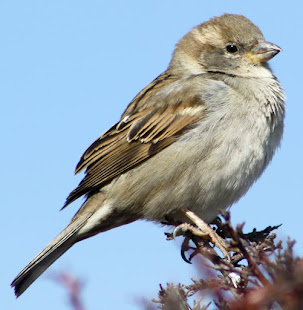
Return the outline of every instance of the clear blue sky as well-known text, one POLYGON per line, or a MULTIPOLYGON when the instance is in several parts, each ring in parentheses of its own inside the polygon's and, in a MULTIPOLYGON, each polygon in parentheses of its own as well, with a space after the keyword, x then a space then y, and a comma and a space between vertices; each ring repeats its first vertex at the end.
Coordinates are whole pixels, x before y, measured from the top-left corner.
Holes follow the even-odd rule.
POLYGON ((271 61, 272 68, 284 86, 288 98, 285 134, 281 148, 265 173, 244 198, 232 208, 233 223, 246 222, 246 229, 262 229, 269 225, 283 224, 278 234, 283 241, 289 236, 297 240, 296 253, 303 256, 302 212, 303 146, 302 57, 303 1, 287 1, 180 1, 174 0, 130 1, 0 1, 0 40, 1 164, 1 251, 0 308, 8 310, 41 309, 45 310, 68 309, 64 290, 46 277, 53 271, 68 270, 78 275, 86 284, 83 297, 88 309, 140 309, 136 301, 143 296, 150 298, 156 297, 159 283, 164 284, 168 281, 190 283, 190 277, 197 275, 195 267, 182 262, 179 252, 179 242, 166 241, 163 233, 165 229, 150 223, 138 222, 100 235, 76 245, 67 253, 19 299, 15 299, 9 284, 19 271, 54 237, 64 228, 81 203, 81 199, 62 212, 58 212, 68 194, 80 181, 81 176, 73 176, 74 167, 83 151, 103 132, 116 122, 131 99, 148 83, 166 69, 176 42, 195 25, 225 12, 244 14, 259 26, 268 40, 282 47, 284 51, 271 61))

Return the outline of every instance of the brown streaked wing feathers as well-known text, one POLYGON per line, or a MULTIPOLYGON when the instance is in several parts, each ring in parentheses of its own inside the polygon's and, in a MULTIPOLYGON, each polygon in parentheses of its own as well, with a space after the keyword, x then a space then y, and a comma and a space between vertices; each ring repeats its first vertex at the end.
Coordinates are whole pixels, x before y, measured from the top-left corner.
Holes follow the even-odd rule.
POLYGON ((171 144, 191 126, 202 117, 203 113, 202 103, 183 103, 179 102, 178 104, 159 109, 147 109, 131 115, 114 126, 106 132, 90 146, 82 156, 76 168, 76 174, 85 168, 86 175, 75 190, 70 193, 63 208, 75 200, 83 195, 91 193, 100 188, 118 176, 133 168, 144 161, 156 154, 171 144), (183 106, 191 106, 194 105, 195 111, 188 109, 186 113, 183 106))

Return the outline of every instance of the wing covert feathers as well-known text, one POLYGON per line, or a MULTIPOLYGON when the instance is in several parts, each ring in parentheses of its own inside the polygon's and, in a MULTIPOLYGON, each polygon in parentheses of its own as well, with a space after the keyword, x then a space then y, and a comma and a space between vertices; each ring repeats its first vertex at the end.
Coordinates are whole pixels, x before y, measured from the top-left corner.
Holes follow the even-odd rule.
POLYGON ((160 82, 156 80, 154 81, 136 96, 123 115, 121 121, 106 132, 90 146, 82 156, 76 168, 76 173, 85 169, 86 175, 76 189, 70 193, 63 208, 78 198, 102 187, 115 178, 145 161, 173 143, 199 120, 204 116, 205 108, 201 100, 194 96, 183 93, 184 98, 180 95, 177 102, 173 102, 167 103, 167 96, 164 97, 162 106, 156 107, 154 105, 150 106, 148 99, 151 99, 155 90, 159 91, 161 83, 165 83, 165 87, 173 83, 174 79, 170 82, 170 76, 160 75, 160 82), (142 102, 138 106, 138 100, 142 102), (146 108, 142 110, 142 104, 146 108), (128 110, 131 114, 125 114, 128 110))

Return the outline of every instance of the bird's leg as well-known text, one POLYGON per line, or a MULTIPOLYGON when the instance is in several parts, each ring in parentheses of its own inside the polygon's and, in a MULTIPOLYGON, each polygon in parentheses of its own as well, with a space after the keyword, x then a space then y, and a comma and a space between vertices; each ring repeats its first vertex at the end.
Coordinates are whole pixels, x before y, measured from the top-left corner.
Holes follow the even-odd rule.
POLYGON ((220 249, 220 250, 224 256, 228 258, 229 257, 228 252, 228 246, 224 240, 206 223, 193 212, 187 209, 183 209, 181 210, 197 227, 187 223, 183 223, 179 225, 175 228, 173 233, 173 237, 175 237, 180 234, 184 234, 186 231, 190 231, 193 235, 207 239, 213 244, 220 249))

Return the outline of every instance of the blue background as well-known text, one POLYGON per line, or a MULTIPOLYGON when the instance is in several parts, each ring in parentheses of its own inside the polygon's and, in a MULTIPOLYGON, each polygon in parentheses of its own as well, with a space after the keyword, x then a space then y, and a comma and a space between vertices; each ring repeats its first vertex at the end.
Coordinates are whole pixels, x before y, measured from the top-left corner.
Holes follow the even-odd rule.
POLYGON ((197 268, 183 262, 179 253, 181 240, 167 242, 163 233, 165 229, 151 223, 137 222, 102 234, 76 245, 52 266, 20 299, 16 300, 9 285, 18 272, 52 239, 64 228, 81 203, 81 199, 62 212, 58 212, 68 194, 78 183, 82 176, 73 177, 74 168, 84 150, 103 132, 118 120, 125 107, 136 94, 155 77, 166 69, 176 42, 195 25, 226 12, 243 14, 259 26, 268 40, 282 47, 283 51, 271 61, 272 68, 285 88, 287 96, 287 112, 285 133, 282 145, 269 168, 244 198, 232 208, 233 223, 246 222, 246 232, 254 227, 262 229, 269 225, 284 224, 278 231, 279 238, 286 241, 288 236, 297 240, 295 250, 298 255, 303 255, 302 212, 302 162, 303 148, 302 57, 303 1, 199 1, 195 0, 111 1, 9 1, 1 0, 0 5, 0 47, 1 159, 1 251, 0 308, 9 310, 40 309, 46 310, 68 309, 65 290, 48 278, 54 271, 68 270, 84 281, 83 299, 88 309, 139 309, 141 297, 156 298, 159 285, 170 281, 190 284, 190 278, 198 275, 197 268))

